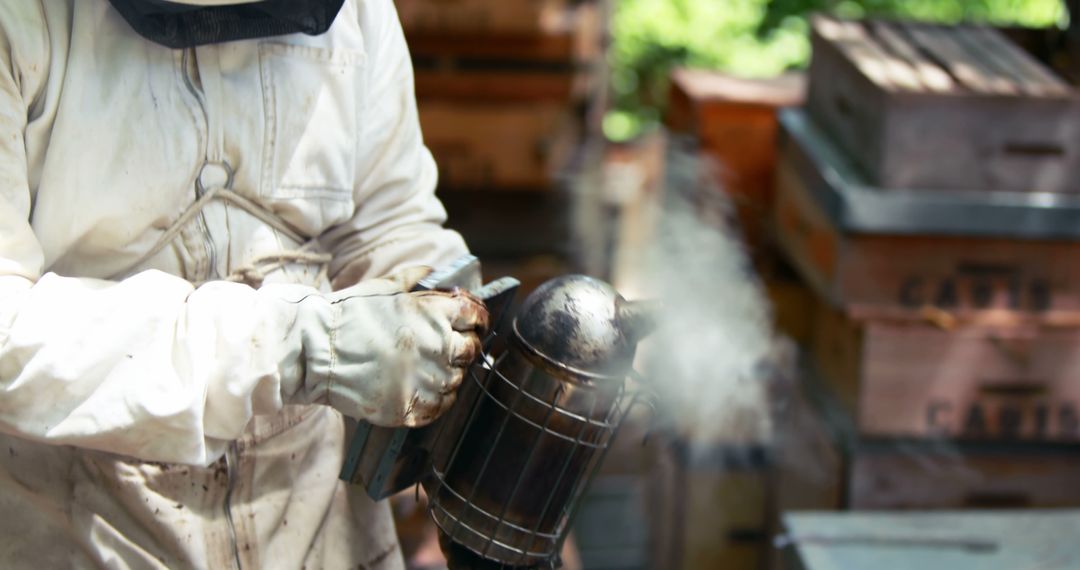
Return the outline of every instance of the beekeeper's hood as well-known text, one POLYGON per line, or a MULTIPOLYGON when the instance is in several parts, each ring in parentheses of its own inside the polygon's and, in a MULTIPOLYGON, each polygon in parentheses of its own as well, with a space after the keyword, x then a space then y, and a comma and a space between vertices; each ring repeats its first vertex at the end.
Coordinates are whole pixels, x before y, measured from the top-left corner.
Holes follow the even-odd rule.
POLYGON ((317 35, 327 31, 345 0, 110 0, 111 4, 140 35, 154 42, 173 48, 185 48, 199 45, 295 33, 317 35))

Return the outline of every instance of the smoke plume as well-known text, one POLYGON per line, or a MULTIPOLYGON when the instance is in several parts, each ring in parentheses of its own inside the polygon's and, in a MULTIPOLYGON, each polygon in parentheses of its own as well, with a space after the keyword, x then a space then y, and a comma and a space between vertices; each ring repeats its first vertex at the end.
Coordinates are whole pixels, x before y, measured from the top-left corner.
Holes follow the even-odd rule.
POLYGON ((682 149, 686 146, 680 141, 668 142, 664 174, 654 214, 653 232, 640 258, 639 273, 642 291, 664 303, 662 327, 642 346, 641 365, 649 386, 658 393, 662 411, 675 431, 692 440, 716 443, 761 443, 768 440, 772 431, 768 402, 769 357, 773 346, 770 307, 747 256, 727 195, 716 185, 715 166, 682 149))

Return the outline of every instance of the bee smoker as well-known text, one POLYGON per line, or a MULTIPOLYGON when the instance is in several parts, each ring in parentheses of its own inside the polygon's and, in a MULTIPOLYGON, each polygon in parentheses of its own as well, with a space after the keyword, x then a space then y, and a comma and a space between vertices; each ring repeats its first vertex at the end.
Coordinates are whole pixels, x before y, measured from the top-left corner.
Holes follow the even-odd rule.
POLYGON ((580 499, 603 460, 634 400, 626 387, 638 341, 653 329, 653 305, 627 301, 605 282, 584 276, 565 276, 546 282, 526 299, 506 334, 506 349, 496 357, 486 352, 469 370, 452 407, 444 416, 419 434, 409 433, 418 441, 398 447, 394 461, 412 467, 395 473, 413 472, 429 496, 431 514, 440 531, 440 538, 452 568, 504 567, 555 567, 580 499), (401 461, 402 451, 413 459, 401 461))

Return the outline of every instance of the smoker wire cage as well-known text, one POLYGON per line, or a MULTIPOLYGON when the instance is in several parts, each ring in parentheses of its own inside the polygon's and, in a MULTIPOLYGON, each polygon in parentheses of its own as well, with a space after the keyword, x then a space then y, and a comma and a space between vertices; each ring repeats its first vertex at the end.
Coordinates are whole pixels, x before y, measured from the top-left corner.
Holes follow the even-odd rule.
POLYGON ((638 395, 627 392, 626 381, 629 374, 598 374, 557 362, 529 345, 518 330, 518 319, 514 319, 508 346, 496 359, 491 356, 492 337, 485 344, 485 353, 469 370, 459 392, 460 401, 441 425, 432 445, 432 465, 425 487, 434 521, 446 537, 486 560, 513 567, 558 567, 559 555, 580 504, 638 395))

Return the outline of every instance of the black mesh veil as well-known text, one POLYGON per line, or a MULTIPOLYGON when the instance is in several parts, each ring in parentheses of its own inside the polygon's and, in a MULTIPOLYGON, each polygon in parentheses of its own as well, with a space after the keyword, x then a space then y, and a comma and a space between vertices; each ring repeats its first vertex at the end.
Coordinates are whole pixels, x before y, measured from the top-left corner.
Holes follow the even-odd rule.
POLYGON ((207 44, 296 33, 318 35, 328 30, 345 0, 268 0, 254 3, 208 7, 189 6, 161 0, 110 0, 111 4, 140 35, 156 43, 172 48, 184 48, 207 44))

